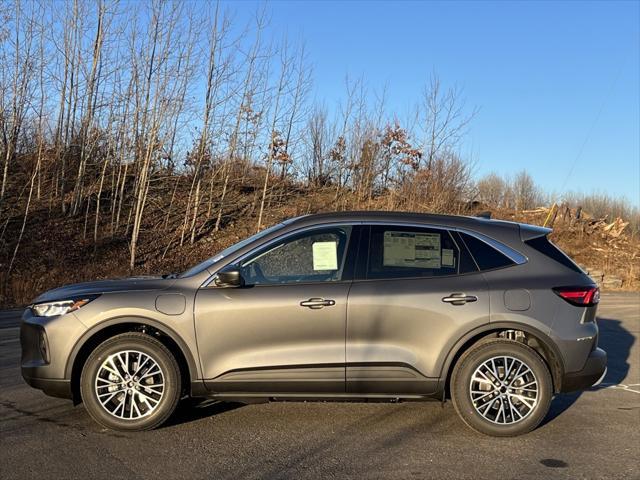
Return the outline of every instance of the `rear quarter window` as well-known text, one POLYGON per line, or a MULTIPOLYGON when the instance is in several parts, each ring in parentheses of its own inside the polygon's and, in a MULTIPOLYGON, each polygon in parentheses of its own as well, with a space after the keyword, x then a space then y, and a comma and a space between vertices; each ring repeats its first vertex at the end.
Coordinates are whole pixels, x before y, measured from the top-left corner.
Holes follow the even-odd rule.
POLYGON ((489 270, 506 267, 516 263, 508 257, 485 242, 473 236, 459 231, 460 236, 471 253, 481 271, 489 270))
POLYGON ((585 273, 564 252, 555 245, 545 236, 541 236, 527 241, 525 243, 537 251, 576 272, 581 273, 585 273))

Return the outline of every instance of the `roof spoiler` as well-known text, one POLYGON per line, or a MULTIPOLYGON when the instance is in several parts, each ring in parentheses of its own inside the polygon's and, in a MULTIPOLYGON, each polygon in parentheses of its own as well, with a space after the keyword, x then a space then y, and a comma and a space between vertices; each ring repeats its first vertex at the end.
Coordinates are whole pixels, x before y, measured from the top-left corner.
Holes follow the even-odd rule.
POLYGON ((548 235, 552 232, 552 229, 550 228, 534 225, 520 223, 519 226, 521 240, 524 242, 536 238, 548 235))

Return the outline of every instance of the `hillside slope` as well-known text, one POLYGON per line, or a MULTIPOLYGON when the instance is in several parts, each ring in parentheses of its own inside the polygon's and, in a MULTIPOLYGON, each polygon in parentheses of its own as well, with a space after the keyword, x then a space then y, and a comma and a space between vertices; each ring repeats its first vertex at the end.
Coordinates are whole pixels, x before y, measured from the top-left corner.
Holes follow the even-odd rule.
MULTIPOLYGON (((176 272, 181 271, 255 232, 257 225, 257 193, 255 188, 246 185, 232 189, 230 207, 223 215, 219 230, 215 230, 213 221, 201 220, 203 226, 194 237, 193 245, 188 237, 179 245, 184 220, 181 205, 184 195, 179 192, 173 202, 158 206, 154 215, 148 215, 143 226, 138 260, 133 271, 128 267, 129 247, 126 229, 111 234, 110 217, 105 215, 99 226, 99 240, 94 244, 91 221, 82 216, 70 217, 50 210, 46 204, 37 205, 31 214, 10 276, 6 278, 6 266, 15 246, 8 240, 2 244, 2 264, 0 302, 2 308, 26 304, 42 291, 62 285, 92 279, 176 272)), ((574 210, 557 216, 551 238, 606 288, 637 289, 640 285, 638 260, 640 256, 640 241, 625 231, 614 237, 585 213, 577 220, 574 210)), ((334 189, 312 191, 288 188, 287 193, 274 194, 262 223, 268 226, 290 217, 304 214, 349 209, 362 209, 348 194, 337 197, 334 189)), ((506 210, 492 210, 493 217, 542 225, 548 214, 543 208, 531 211, 518 213, 506 210)), ((5 239, 16 239, 21 222, 19 218, 8 221, 5 239)), ((486 205, 455 207, 454 213, 474 214, 486 205)), ((365 205, 370 209, 384 209, 387 201, 382 197, 365 205)))

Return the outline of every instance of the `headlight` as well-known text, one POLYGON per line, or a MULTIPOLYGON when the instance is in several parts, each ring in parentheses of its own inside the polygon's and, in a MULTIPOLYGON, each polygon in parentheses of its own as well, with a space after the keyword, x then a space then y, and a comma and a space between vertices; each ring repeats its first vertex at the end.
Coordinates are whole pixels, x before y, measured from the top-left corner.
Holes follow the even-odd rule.
POLYGON ((67 300, 63 300, 52 302, 41 303, 32 305, 31 309, 34 315, 40 317, 50 317, 62 315, 77 310, 91 301, 97 298, 97 294, 93 296, 86 296, 80 299, 67 300))

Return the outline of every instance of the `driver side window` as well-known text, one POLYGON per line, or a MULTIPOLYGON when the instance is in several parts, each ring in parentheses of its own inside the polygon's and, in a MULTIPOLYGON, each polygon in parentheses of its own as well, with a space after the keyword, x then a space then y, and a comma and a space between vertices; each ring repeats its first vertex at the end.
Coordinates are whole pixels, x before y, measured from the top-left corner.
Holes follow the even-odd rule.
POLYGON ((264 285, 319 282, 332 282, 341 281, 345 263, 347 246, 351 232, 351 226, 346 226, 312 230, 295 235, 275 244, 243 261, 240 265, 241 273, 246 285, 264 285))

